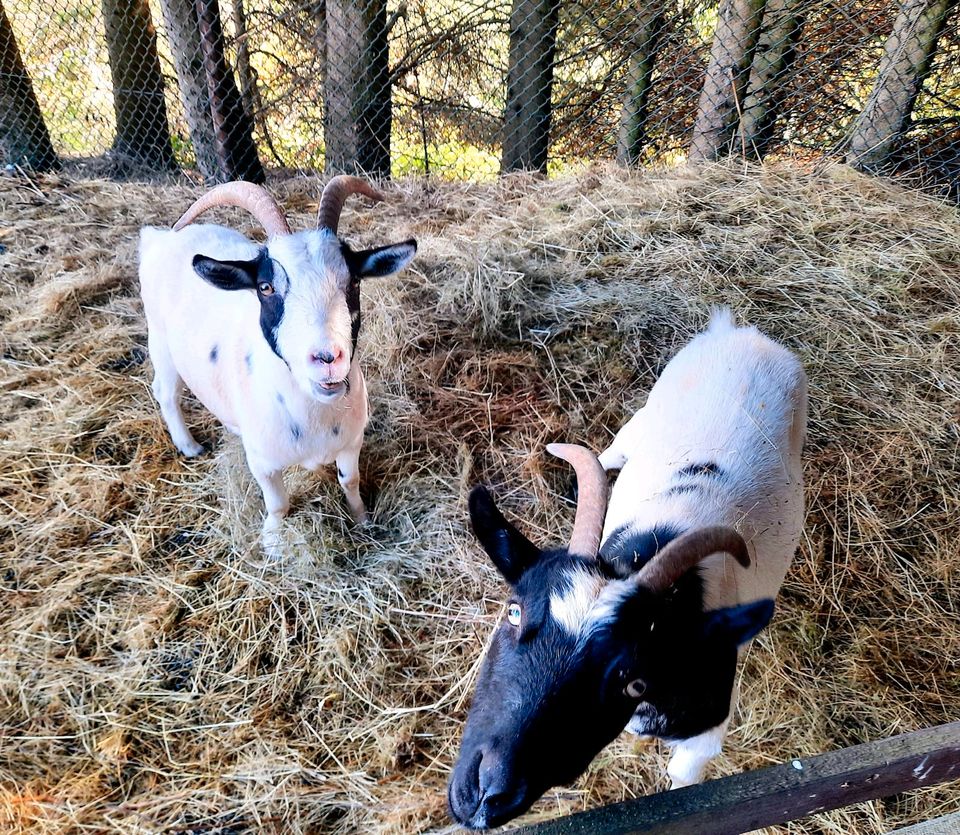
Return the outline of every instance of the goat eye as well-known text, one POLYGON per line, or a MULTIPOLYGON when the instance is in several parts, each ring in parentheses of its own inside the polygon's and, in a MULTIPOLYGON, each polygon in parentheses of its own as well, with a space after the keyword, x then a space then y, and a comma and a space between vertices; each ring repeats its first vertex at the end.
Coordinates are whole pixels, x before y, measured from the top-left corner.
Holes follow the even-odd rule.
POLYGON ((642 698, 646 689, 646 683, 641 679, 635 679, 629 682, 628 682, 624 690, 625 694, 630 697, 636 699, 642 698))
POLYGON ((267 296, 274 294, 274 289, 272 285, 268 282, 261 282, 258 286, 258 290, 262 295, 267 296))
POLYGON ((519 627, 522 619, 522 610, 519 604, 515 603, 511 603, 508 607, 507 614, 507 619, 511 625, 519 627))

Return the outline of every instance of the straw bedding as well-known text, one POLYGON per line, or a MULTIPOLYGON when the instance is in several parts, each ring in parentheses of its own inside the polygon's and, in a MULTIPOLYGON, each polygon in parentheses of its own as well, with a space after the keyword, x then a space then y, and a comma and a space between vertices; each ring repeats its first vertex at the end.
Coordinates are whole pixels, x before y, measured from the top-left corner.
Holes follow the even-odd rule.
MULTIPOLYGON (((565 466, 543 454, 544 443, 561 438, 600 448, 643 399, 664 363, 705 321, 710 305, 723 303, 800 354, 811 380, 811 417, 806 459, 809 509, 805 532, 772 626, 753 646, 741 676, 742 703, 714 777, 951 720, 960 716, 960 601, 957 594, 960 530, 960 220, 954 207, 840 167, 820 170, 718 167, 637 174, 600 168, 549 183, 521 176, 481 185, 405 181, 389 187, 386 205, 347 208, 340 228, 354 243, 374 244, 416 235, 421 253, 404 276, 365 284, 361 358, 370 386, 372 419, 362 460, 364 495, 373 501, 374 526, 353 529, 333 474, 288 473, 295 497, 282 562, 266 562, 257 544, 263 504, 236 442, 191 400, 187 418, 212 452, 192 462, 177 457, 150 394, 144 323, 136 289, 136 232, 142 224, 170 225, 197 192, 192 187, 48 179, 34 185, 0 179, 0 329, 0 724, 0 829, 14 831, 410 833, 448 829, 444 792, 484 643, 501 614, 504 589, 466 527, 465 494, 478 479, 490 483, 504 508, 536 541, 562 541, 572 521, 565 466)), ((547 795, 528 820, 663 790, 664 750, 623 736, 601 754, 580 782, 547 795)), ((777 830, 799 833, 875 833, 959 807, 956 784, 824 815, 777 830)), ((303 178, 272 183, 298 229, 312 223, 320 184, 303 178)), ((251 219, 227 210, 220 217, 253 234, 251 219)))

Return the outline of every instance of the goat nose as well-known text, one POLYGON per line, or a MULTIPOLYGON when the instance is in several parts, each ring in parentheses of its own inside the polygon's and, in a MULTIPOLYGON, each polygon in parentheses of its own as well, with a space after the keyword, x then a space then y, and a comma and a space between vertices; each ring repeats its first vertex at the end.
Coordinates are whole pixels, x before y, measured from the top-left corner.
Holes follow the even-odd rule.
POLYGON ((486 751, 483 756, 478 771, 478 780, 479 794, 481 798, 490 798, 505 792, 507 780, 507 771, 503 757, 497 751, 486 751))
POLYGON ((327 364, 331 364, 337 361, 342 356, 342 352, 338 349, 335 353, 329 350, 323 350, 315 352, 311 356, 311 360, 316 363, 327 364))

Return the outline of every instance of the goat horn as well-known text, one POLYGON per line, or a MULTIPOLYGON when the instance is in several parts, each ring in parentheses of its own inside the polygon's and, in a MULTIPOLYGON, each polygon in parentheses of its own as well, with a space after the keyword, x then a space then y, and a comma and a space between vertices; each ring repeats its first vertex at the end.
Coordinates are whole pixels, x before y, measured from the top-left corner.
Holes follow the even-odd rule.
POLYGON ((318 210, 318 228, 327 228, 336 234, 341 212, 346 199, 352 194, 359 193, 364 195, 377 202, 385 199, 381 193, 362 178, 346 175, 336 175, 328 182, 322 193, 318 210))
POLYGON ((270 237, 292 234, 282 210, 272 196, 261 186, 246 181, 234 181, 216 186, 196 200, 174 225, 173 230, 178 231, 184 228, 209 209, 218 206, 235 206, 244 209, 256 218, 270 237))
POLYGON ((669 588, 686 572, 714 553, 724 552, 733 556, 742 567, 750 567, 750 558, 744 538, 732 528, 724 526, 709 526, 692 530, 672 540, 637 573, 635 582, 646 586, 655 592, 662 592, 669 588))
POLYGON ((578 445, 554 443, 547 446, 547 451, 571 464, 576 472, 578 487, 578 499, 574 526, 569 545, 569 553, 593 559, 597 557, 607 505, 608 491, 606 474, 593 451, 578 445))

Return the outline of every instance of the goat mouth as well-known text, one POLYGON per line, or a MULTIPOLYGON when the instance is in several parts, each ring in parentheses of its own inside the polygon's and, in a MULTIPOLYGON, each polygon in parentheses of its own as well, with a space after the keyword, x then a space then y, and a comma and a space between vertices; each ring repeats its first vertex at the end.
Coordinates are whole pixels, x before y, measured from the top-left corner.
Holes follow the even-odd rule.
POLYGON ((345 380, 322 382, 312 381, 312 391, 314 396, 319 399, 330 399, 349 391, 349 382, 345 380))

